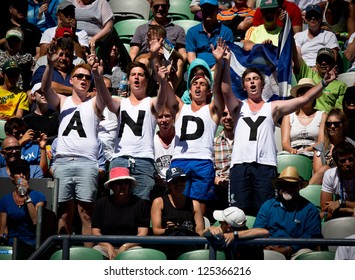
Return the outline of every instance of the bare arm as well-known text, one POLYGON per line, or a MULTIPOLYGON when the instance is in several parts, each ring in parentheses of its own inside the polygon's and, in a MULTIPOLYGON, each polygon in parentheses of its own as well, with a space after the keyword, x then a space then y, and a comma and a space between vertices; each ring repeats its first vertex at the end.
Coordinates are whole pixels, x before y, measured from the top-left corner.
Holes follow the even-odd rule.
POLYGON ((39 141, 40 153, 40 162, 39 164, 41 168, 44 175, 48 175, 47 174, 49 170, 47 157, 46 148, 47 140, 47 136, 45 133, 41 133, 39 141))
POLYGON ((323 112, 320 125, 319 130, 318 138, 317 139, 317 143, 320 143, 324 141, 324 136, 325 124, 327 117, 327 113, 323 112))
POLYGON ((157 97, 157 98, 152 99, 151 108, 152 108, 152 112, 156 117, 160 113, 163 108, 168 96, 175 95, 175 94, 171 85, 168 80, 168 71, 166 67, 164 66, 157 67, 159 66, 156 67, 156 75, 159 86, 157 97))
MULTIPOLYGON (((272 110, 273 118, 275 123, 283 116, 291 113, 299 109, 307 103, 312 101, 317 98, 321 95, 324 88, 322 82, 317 85, 313 87, 309 90, 302 96, 297 97, 289 100, 284 100, 276 101, 272 102, 272 110)), ((336 71, 335 66, 332 70, 325 74, 324 79, 323 77, 323 81, 327 86, 331 82, 336 79, 337 75, 337 71, 336 71)))
POLYGON ((113 25, 113 19, 107 21, 101 30, 90 39, 89 40, 89 46, 93 45, 91 44, 95 45, 96 41, 98 41, 105 37, 108 34, 112 31, 113 25))
POLYGON ((137 46, 132 46, 131 45, 129 54, 130 56, 132 61, 136 61, 135 60, 136 57, 139 52, 140 48, 137 46))
POLYGON ((282 120, 281 127, 281 132, 282 146, 283 150, 288 152, 292 154, 297 154, 297 150, 292 148, 291 145, 290 132, 291 128, 290 121, 290 115, 285 115, 282 120))
POLYGON ((4 212, 0 212, 0 234, 3 235, 1 234, 6 234, 6 235, 8 234, 7 223, 7 214, 4 212))
POLYGON ((194 52, 187 52, 187 59, 189 64, 191 64, 193 61, 194 60, 196 59, 196 53, 194 52))
POLYGON ((52 41, 49 48, 48 47, 47 60, 47 65, 44 72, 42 77, 41 90, 44 94, 45 97, 47 101, 55 110, 59 111, 61 103, 61 99, 53 89, 52 87, 52 83, 53 69, 55 61, 59 59, 59 56, 55 53, 57 52, 56 41, 52 41))
MULTIPOLYGON (((115 259, 113 258, 117 255, 115 249, 110 243, 106 242, 99 242, 98 245, 99 245, 106 248, 108 253, 108 256, 110 260, 115 259)), ((92 228, 92 235, 98 236, 102 236, 101 231, 99 228, 92 228)))
POLYGON ((194 219, 196 224, 195 231, 195 232, 201 236, 203 236, 204 228, 204 221, 203 216, 201 210, 200 204, 198 201, 194 200, 193 199, 194 213, 194 219))
POLYGON ((52 80, 51 86, 54 91, 59 94, 66 95, 64 96, 68 96, 72 95, 72 87, 70 86, 64 85, 60 83, 53 81, 52 80))
POLYGON ((163 235, 165 232, 166 228, 162 228, 162 222, 161 218, 162 216, 163 202, 161 197, 157 198, 153 201, 151 209, 151 218, 153 231, 154 235, 163 235))

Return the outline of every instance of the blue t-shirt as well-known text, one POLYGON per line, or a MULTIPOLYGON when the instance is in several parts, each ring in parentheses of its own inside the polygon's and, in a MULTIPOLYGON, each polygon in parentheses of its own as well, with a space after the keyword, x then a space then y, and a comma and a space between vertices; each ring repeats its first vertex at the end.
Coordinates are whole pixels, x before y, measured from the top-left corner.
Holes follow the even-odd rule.
POLYGON ((210 68, 214 66, 216 62, 214 57, 212 53, 211 44, 216 48, 217 41, 221 37, 228 43, 233 43, 234 39, 232 30, 228 27, 220 23, 218 23, 217 27, 213 31, 210 37, 208 37, 208 34, 204 31, 201 23, 197 25, 190 28, 187 33, 186 38, 186 52, 196 52, 196 57, 202 59, 206 61, 210 68))
MULTIPOLYGON (((72 85, 70 83, 70 75, 72 68, 73 67, 70 67, 65 78, 61 75, 59 71, 54 68, 53 70, 52 81, 55 82, 59 83, 66 86, 72 87, 72 85)), ((41 83, 42 79, 46 66, 47 65, 43 65, 39 67, 38 68, 33 74, 31 84, 41 83)))
MULTIPOLYGON (((35 237, 36 230, 36 226, 32 224, 32 221, 29 215, 27 206, 25 205, 19 207, 16 204, 13 197, 13 192, 2 197, 0 201, 0 213, 7 213, 7 224, 9 240, 9 245, 12 245, 14 237, 17 237, 23 241, 35 247, 36 235, 35 237)), ((40 202, 44 202, 44 207, 46 204, 46 198, 44 194, 38 191, 30 190, 29 193, 30 196, 34 205, 40 202)))

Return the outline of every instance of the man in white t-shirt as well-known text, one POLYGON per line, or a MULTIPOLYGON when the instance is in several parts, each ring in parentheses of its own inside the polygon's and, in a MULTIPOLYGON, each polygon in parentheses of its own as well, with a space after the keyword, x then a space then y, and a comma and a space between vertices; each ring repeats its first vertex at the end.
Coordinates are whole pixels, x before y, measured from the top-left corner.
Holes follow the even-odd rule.
POLYGON ((56 27, 49 28, 44 31, 41 38, 40 43, 40 56, 46 55, 48 46, 52 40, 55 36, 57 29, 63 27, 70 28, 75 36, 74 42, 75 41, 74 47, 75 55, 84 59, 85 59, 85 48, 89 48, 89 40, 87 32, 76 28, 75 11, 75 6, 71 2, 67 1, 63 1, 58 4, 57 12, 58 24, 56 27))

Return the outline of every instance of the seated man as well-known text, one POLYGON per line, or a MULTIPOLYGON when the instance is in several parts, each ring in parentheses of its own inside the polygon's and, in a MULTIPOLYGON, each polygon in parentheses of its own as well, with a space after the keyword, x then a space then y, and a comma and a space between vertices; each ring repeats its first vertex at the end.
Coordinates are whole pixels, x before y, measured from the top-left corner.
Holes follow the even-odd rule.
POLYGON ((9 165, 11 179, 14 186, 14 191, 2 197, 0 201, 0 235, 4 237, 5 235, 9 241, 9 245, 13 245, 13 239, 16 237, 34 247, 36 244, 36 232, 37 216, 36 211, 39 206, 45 207, 46 203, 46 198, 44 194, 38 191, 31 190, 29 185, 30 171, 30 166, 27 162, 18 158, 9 165))
MULTIPOLYGON (((316 66, 316 70, 313 70, 311 67, 307 66, 305 62, 300 55, 295 56, 293 57, 297 57, 298 61, 294 61, 294 73, 298 82, 301 78, 310 78, 317 84, 322 81, 323 78, 326 73, 335 67, 335 59, 333 50, 329 48, 322 48, 317 51, 316 66)), ((342 109, 342 103, 345 92, 347 88, 347 84, 337 80, 335 80, 328 84, 324 84, 324 88, 320 97, 316 99, 316 104, 315 108, 321 111, 329 112, 333 108, 342 109)))
POLYGON ((251 239, 261 237, 267 237, 269 233, 268 230, 261 228, 255 228, 249 229, 246 225, 246 217, 243 211, 236 207, 230 207, 223 210, 217 210, 213 212, 213 217, 220 222, 220 226, 212 226, 204 230, 204 236, 208 238, 213 238, 211 241, 217 245, 217 248, 223 248, 227 260, 264 260, 263 248, 258 246, 252 246, 240 245, 232 241, 242 239, 251 239))
POLYGON ((1 102, 0 107, 0 119, 7 120, 14 116, 22 118, 25 112, 29 110, 29 105, 27 93, 23 91, 19 88, 16 85, 20 75, 20 67, 15 60, 10 59, 6 61, 2 67, 2 72, 4 79, 4 84, 0 86, 0 98, 1 102))
POLYGON ((272 44, 277 47, 279 39, 279 35, 281 31, 281 27, 277 25, 277 21, 280 11, 276 0, 268 1, 262 0, 260 5, 260 9, 262 17, 264 23, 256 27, 252 27, 248 29, 245 35, 244 49, 250 51, 255 44, 259 44, 264 43, 272 44))
MULTIPOLYGON (((278 178, 272 180, 272 182, 277 192, 276 198, 268 200, 262 205, 258 213, 254 224, 254 228, 263 228, 269 230, 270 237, 301 238, 321 238, 321 223, 319 211, 311 202, 304 198, 299 193, 300 189, 306 186, 308 182, 303 180, 299 175, 297 169, 292 166, 287 166, 281 173, 278 178)), ((312 250, 301 245, 291 245, 289 246, 267 246, 265 249, 276 251, 283 254, 287 259, 294 258, 298 255, 312 250)))
POLYGON ((328 219, 346 216, 354 216, 355 200, 355 186, 353 182, 355 178, 355 149, 353 145, 345 141, 336 145, 333 149, 332 154, 336 167, 327 170, 324 174, 322 185, 321 198, 321 210, 327 213, 327 219, 328 219))
MULTIPOLYGON (((109 179, 104 186, 112 190, 113 194, 108 196, 103 197, 96 202, 93 212, 92 221, 92 235, 128 235, 147 236, 149 225, 149 206, 148 202, 132 194, 132 190, 135 186, 136 180, 130 176, 128 168, 119 167, 111 168, 109 179)), ((99 242, 94 248, 102 253, 105 258, 111 260, 121 253, 139 245, 135 243, 125 243, 111 244, 107 242, 99 242)))
MULTIPOLYGON (((4 156, 5 160, 5 166, 0 168, 0 177, 9 177, 11 173, 10 174, 9 164, 13 161, 19 159, 21 159, 21 147, 18 140, 13 136, 7 136, 2 143, 2 147, 1 154, 4 156)), ((40 166, 35 164, 31 164, 30 167, 30 178, 43 178, 43 174, 42 170, 40 166)))

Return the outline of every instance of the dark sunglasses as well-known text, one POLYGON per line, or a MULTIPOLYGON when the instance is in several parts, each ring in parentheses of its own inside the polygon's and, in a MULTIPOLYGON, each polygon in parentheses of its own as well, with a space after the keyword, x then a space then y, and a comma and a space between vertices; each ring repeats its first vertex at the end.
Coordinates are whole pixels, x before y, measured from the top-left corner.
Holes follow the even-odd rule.
POLYGON ((153 5, 154 10, 158 10, 159 8, 160 7, 165 10, 166 9, 168 8, 168 4, 157 4, 153 5))
POLYGON ((229 115, 229 112, 223 112, 222 115, 222 117, 225 117, 229 115))
POLYGON ((73 79, 75 77, 80 80, 82 80, 85 76, 85 78, 87 81, 91 81, 91 77, 92 79, 91 75, 79 73, 80 74, 77 74, 73 75, 73 79))
POLYGON ((343 122, 338 121, 336 122, 326 122, 325 124, 327 128, 331 128, 332 126, 333 124, 335 128, 337 128, 341 127, 342 123, 343 122))
POLYGON ((8 153, 13 151, 14 149, 17 153, 18 152, 21 150, 21 146, 12 146, 4 148, 3 149, 4 151, 8 153))
POLYGON ((352 156, 350 157, 349 157, 338 159, 338 163, 343 165, 344 163, 345 165, 346 161, 349 161, 350 163, 354 162, 354 157, 352 156))
POLYGON ((312 20, 313 19, 317 20, 321 19, 321 16, 318 14, 308 14, 310 15, 306 15, 305 18, 308 20, 312 20))
POLYGON ((187 179, 186 177, 179 177, 175 178, 169 182, 172 184, 184 183, 188 180, 187 179))

